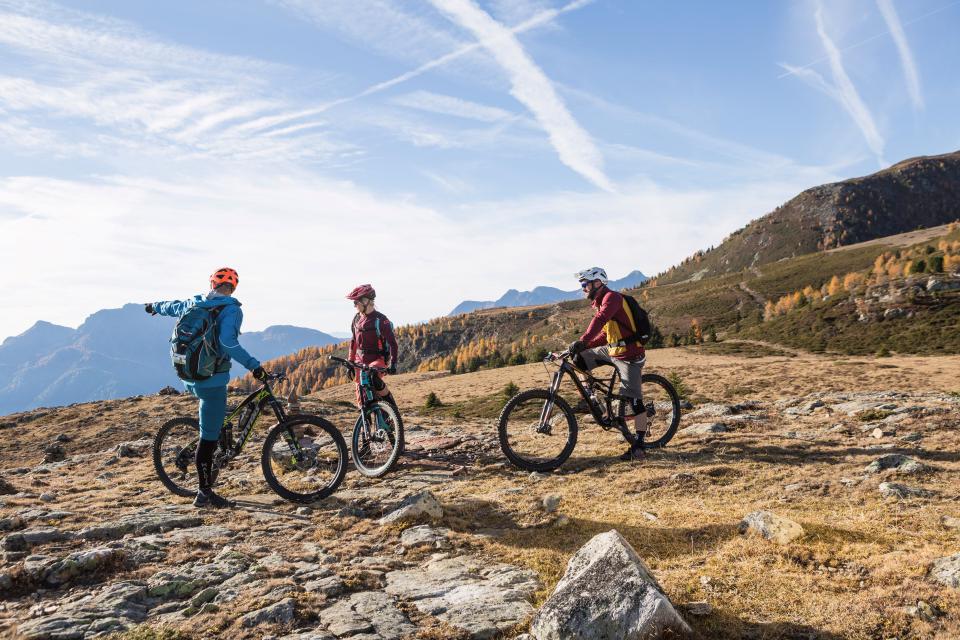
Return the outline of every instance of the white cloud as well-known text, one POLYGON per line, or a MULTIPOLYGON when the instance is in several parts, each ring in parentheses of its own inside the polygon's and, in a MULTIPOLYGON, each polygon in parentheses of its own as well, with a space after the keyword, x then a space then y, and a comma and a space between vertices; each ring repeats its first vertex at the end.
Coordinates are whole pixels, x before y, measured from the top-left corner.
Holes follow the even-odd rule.
POLYGON ((518 117, 505 109, 476 103, 451 96, 421 90, 395 97, 390 101, 398 105, 429 112, 492 123, 504 120, 513 119, 518 117))
POLYGON ((816 73, 806 69, 784 65, 790 72, 796 74, 803 71, 802 77, 809 82, 813 82, 819 89, 824 91, 840 104, 853 120, 881 166, 886 164, 883 159, 884 141, 877 128, 871 112, 863 101, 845 69, 841 53, 827 32, 823 17, 823 8, 818 0, 814 15, 818 35, 827 55, 834 85, 829 85, 816 73))
POLYGON ((547 133, 561 161, 595 185, 606 191, 614 191, 613 184, 604 173, 602 157, 589 135, 573 118, 546 75, 526 52, 513 32, 496 21, 470 0, 429 0, 433 5, 452 20, 472 33, 501 66, 510 78, 512 95, 530 110, 547 133))
POLYGON ((906 38, 905 32, 892 0, 876 0, 879 9, 889 29, 891 35, 896 45, 901 62, 911 100, 916 109, 923 109, 924 102, 920 86, 919 75, 914 61, 912 52, 906 38))
POLYGON ((0 317, 0 337, 20 332, 39 318, 74 326, 95 310, 128 302, 180 297, 199 292, 211 267, 229 263, 240 271, 248 331, 283 322, 339 331, 352 315, 341 296, 359 281, 375 282, 385 311, 399 323, 413 322, 446 313, 461 300, 500 296, 506 288, 544 284, 571 288, 569 275, 584 264, 601 263, 617 274, 637 268, 653 273, 702 247, 717 243, 724 235, 810 185, 800 179, 732 186, 714 190, 674 191, 648 183, 623 184, 622 193, 559 192, 548 196, 478 202, 443 210, 408 199, 378 197, 353 184, 322 179, 303 172, 279 173, 252 167, 242 171, 235 165, 205 162, 168 178, 107 177, 83 181, 30 177, 0 179, 0 250, 7 266, 0 273, 5 312, 0 317), (613 231, 584 244, 583 226, 599 223, 613 231), (710 211, 710 224, 703 224, 703 211, 710 211))

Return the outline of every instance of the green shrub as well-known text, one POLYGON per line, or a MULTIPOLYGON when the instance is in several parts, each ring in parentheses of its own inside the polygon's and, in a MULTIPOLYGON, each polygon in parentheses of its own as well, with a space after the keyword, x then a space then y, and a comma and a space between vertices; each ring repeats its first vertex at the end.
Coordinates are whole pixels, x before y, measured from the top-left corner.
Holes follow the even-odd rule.
POLYGON ((707 340, 712 343, 716 343, 718 340, 716 331, 712 326, 708 331, 707 340))
POLYGON ((928 268, 929 272, 934 273, 942 273, 944 270, 944 257, 941 255, 930 257, 928 268))
POLYGON ((522 352, 518 352, 512 355, 509 360, 509 364, 513 366, 522 365, 527 363, 526 356, 522 352))
POLYGON ((682 400, 688 399, 690 390, 689 390, 681 377, 677 372, 673 371, 667 376, 668 380, 682 400))
POLYGON ((891 357, 891 353, 887 347, 882 347, 876 351, 876 357, 891 357))
POLYGON ((927 265, 925 259, 916 259, 912 264, 910 270, 911 273, 925 273, 927 269, 927 265))
POLYGON ((540 361, 544 360, 547 356, 549 352, 546 348, 540 347, 534 355, 534 361, 540 361))
POLYGON ((428 409, 438 408, 443 406, 443 404, 436 394, 435 392, 430 392, 426 398, 424 403, 424 407, 428 409))
POLYGON ((868 409, 858 413, 857 417, 859 421, 866 422, 881 420, 893 414, 893 412, 888 410, 874 409, 868 409))
POLYGON ((507 398, 511 398, 519 392, 519 387, 511 380, 502 390, 502 394, 507 398))

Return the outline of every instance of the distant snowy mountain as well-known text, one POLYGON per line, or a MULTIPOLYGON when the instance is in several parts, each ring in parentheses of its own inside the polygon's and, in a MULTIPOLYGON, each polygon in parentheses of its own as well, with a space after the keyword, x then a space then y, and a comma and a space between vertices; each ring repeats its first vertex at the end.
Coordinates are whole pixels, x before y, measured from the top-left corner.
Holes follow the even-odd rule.
MULTIPOLYGON (((0 414, 47 406, 152 393, 167 385, 180 386, 169 359, 169 338, 175 323, 173 318, 146 315, 140 304, 129 304, 119 309, 105 309, 92 314, 77 330, 40 321, 22 334, 8 338, 0 345, 0 414)), ((253 356, 264 361, 295 352, 306 347, 340 343, 339 339, 316 330, 291 326, 272 326, 263 331, 242 333, 241 342, 253 356)), ((231 372, 237 377, 246 371, 236 364, 231 372)))
MULTIPOLYGON (((448 315, 453 316, 478 310, 500 307, 510 307, 539 305, 581 298, 581 290, 565 291, 557 288, 544 286, 539 286, 530 291, 520 291, 513 289, 508 290, 505 294, 495 301, 464 301, 457 305, 448 315)), ((622 279, 610 281, 609 286, 613 289, 617 290, 637 287, 649 278, 639 271, 635 270, 622 279)))

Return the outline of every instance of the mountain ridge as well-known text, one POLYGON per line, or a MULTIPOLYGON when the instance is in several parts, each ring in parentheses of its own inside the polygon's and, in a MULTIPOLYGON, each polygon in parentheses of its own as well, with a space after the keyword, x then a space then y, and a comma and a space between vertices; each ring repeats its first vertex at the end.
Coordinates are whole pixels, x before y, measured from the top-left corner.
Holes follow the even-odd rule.
MULTIPOLYGON (((538 286, 528 291, 520 291, 516 289, 510 289, 495 301, 480 301, 466 300, 460 303, 447 315, 455 316, 474 311, 503 307, 509 307, 532 306, 578 299, 582 296, 580 290, 565 291, 555 287, 543 286, 538 286)), ((609 286, 615 290, 634 288, 646 281, 648 277, 638 270, 633 270, 623 278, 609 282, 609 286)))
POLYGON ((810 188, 729 235, 719 246, 699 251, 655 278, 661 284, 677 283, 690 278, 723 275, 789 258, 952 222, 960 216, 960 150, 944 154, 909 158, 874 173, 810 188))
MULTIPOLYGON (((127 304, 118 309, 103 309, 92 313, 76 330, 40 320, 20 335, 7 337, 0 345, 0 412, 10 412, 43 406, 70 404, 75 402, 108 399, 154 392, 165 386, 180 384, 169 361, 169 337, 175 322, 173 318, 153 318, 144 314, 142 304, 127 304)), ((287 325, 274 325, 263 330, 241 334, 241 342, 258 360, 267 361, 308 347, 336 344, 342 340, 317 330, 287 325)), ((234 378, 244 374, 242 367, 233 367, 234 378)))

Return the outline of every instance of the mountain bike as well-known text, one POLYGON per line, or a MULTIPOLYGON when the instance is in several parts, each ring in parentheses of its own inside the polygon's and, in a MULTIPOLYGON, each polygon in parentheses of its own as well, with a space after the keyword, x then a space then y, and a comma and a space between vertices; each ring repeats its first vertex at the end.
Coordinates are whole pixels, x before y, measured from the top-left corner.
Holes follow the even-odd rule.
MULTIPOLYGON (((261 466, 265 480, 272 490, 285 499, 297 503, 308 503, 330 496, 343 481, 346 472, 347 450, 344 438, 334 426, 320 416, 300 414, 288 416, 272 391, 271 382, 285 380, 283 375, 269 374, 262 384, 226 416, 214 458, 213 479, 239 455, 248 441, 257 420, 265 409, 271 409, 277 422, 267 433, 261 452, 261 466), (236 439, 233 432, 234 420, 237 425, 236 439)), ((194 465, 195 452, 199 442, 199 421, 191 417, 177 417, 160 426, 153 443, 153 462, 160 481, 174 494, 185 497, 194 496, 197 491, 197 480, 194 465)))
POLYGON ((360 414, 354 426, 351 445, 355 467, 363 475, 369 477, 380 477, 386 474, 395 464, 404 449, 404 432, 399 410, 394 403, 378 398, 373 385, 374 374, 386 372, 385 368, 358 363, 334 356, 328 356, 332 360, 353 371, 358 378, 359 388, 360 414))
MULTIPOLYGON (((626 410, 631 400, 619 394, 620 374, 615 368, 608 379, 576 368, 568 351, 547 354, 543 364, 558 366, 548 389, 525 390, 515 395, 506 403, 499 417, 498 430, 501 449, 512 464, 524 470, 545 472, 554 470, 564 463, 574 450, 578 434, 578 424, 573 410, 559 392, 564 376, 570 377, 596 423, 605 430, 617 430, 632 447, 637 439, 627 424, 626 410), (577 374, 586 378, 584 383, 577 374)), ((668 380, 656 374, 643 374, 641 387, 648 428, 644 448, 663 448, 676 433, 680 420, 680 402, 678 394, 668 380)))

